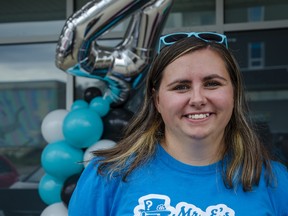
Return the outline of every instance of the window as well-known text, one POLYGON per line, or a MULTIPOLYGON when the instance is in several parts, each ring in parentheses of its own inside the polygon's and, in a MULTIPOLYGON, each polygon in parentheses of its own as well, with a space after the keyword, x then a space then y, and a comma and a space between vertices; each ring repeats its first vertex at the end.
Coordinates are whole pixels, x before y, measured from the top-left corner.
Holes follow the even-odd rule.
POLYGON ((248 12, 248 22, 250 22, 263 21, 264 19, 264 7, 262 6, 257 6, 253 7, 249 7, 247 8, 248 12))
POLYGON ((224 2, 225 12, 224 17, 225 15, 225 23, 236 23, 247 22, 264 21, 283 20, 288 19, 288 12, 287 14, 288 6, 288 2, 284 0, 273 0, 275 1, 267 0, 256 1, 254 0, 246 0, 242 1, 238 0, 225 0, 224 2))
POLYGON ((187 27, 205 25, 210 25, 215 24, 216 10, 216 5, 214 0, 199 1, 197 0, 178 0, 176 1, 175 1, 170 14, 167 21, 166 28, 172 28, 187 27))
POLYGON ((40 165, 40 158, 42 150, 47 143, 44 140, 41 133, 41 124, 45 116, 51 111, 56 109, 65 108, 66 98, 66 79, 67 75, 64 72, 57 69, 54 63, 56 43, 42 43, 40 44, 4 45, 0 45, 0 78, 0 132, 0 155, 6 156, 15 166, 21 177, 26 175, 40 165))
POLYGON ((264 59, 264 43, 262 42, 253 42, 248 44, 248 65, 249 63, 248 67, 251 68, 261 68, 263 67, 265 62, 264 59))
POLYGON ((66 1, 51 0, 47 1, 43 0, 28 0, 24 1, 12 0, 7 1, 1 1, 1 8, 0 23, 24 22, 43 21, 62 20, 66 19, 66 1))
POLYGON ((288 105, 288 64, 286 56, 287 44, 282 42, 288 37, 288 29, 276 29, 272 30, 227 32, 226 34, 230 40, 229 46, 234 53, 239 63, 243 74, 246 90, 247 97, 249 100, 249 106, 252 112, 252 118, 256 123, 262 141, 271 148, 271 151, 284 161, 288 167, 288 128, 286 123, 288 120, 288 116, 282 113, 286 113, 288 105), (275 39, 275 35, 277 35, 278 39, 275 39))

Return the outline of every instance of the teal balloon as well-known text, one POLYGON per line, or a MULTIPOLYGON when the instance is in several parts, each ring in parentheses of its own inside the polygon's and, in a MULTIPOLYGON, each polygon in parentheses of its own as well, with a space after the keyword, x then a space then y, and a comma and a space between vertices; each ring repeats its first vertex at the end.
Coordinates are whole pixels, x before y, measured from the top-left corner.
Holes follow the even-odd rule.
MULTIPOLYGON (((38 186, 38 192, 40 196, 44 203, 48 204, 46 205, 52 205, 50 204, 61 202, 61 191, 63 186, 63 182, 59 180, 48 174, 45 174, 41 179, 38 186)), ((22 198, 25 199, 25 197, 22 198)))
POLYGON ((46 173, 63 181, 67 179, 70 176, 79 173, 83 170, 84 165, 82 163, 78 163, 83 161, 84 152, 80 149, 75 148, 64 141, 56 141, 58 142, 51 143, 46 146, 43 151, 41 155, 41 160, 42 166, 46 173))
POLYGON ((104 116, 109 112, 110 108, 110 104, 109 100, 104 99, 101 97, 97 97, 93 99, 92 100, 89 105, 90 109, 91 109, 95 111, 102 117, 104 116))
POLYGON ((82 109, 88 108, 89 106, 89 104, 85 101, 80 99, 75 101, 74 101, 71 106, 71 110, 82 109))
POLYGON ((101 118, 98 113, 90 109, 76 109, 78 110, 73 110, 68 113, 65 118, 63 124, 63 133, 66 140, 68 144, 77 148, 88 148, 100 139, 103 133, 103 122, 101 118))

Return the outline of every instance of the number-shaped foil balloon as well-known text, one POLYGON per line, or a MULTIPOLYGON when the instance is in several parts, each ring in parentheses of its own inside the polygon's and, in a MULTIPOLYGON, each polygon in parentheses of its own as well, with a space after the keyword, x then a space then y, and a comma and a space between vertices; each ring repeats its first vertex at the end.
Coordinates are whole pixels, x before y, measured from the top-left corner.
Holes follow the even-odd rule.
POLYGON ((130 90, 136 86, 144 76, 149 67, 155 52, 155 48, 173 3, 173 0, 95 0, 88 3, 70 17, 67 20, 62 30, 58 43, 56 51, 56 66, 66 72, 76 76, 83 76, 98 79, 104 81, 107 87, 104 97, 109 97, 116 104, 120 104, 126 101, 130 90), (96 41, 104 34, 108 32, 127 17, 131 17, 130 22, 125 32, 123 40, 116 47, 108 47, 100 46, 96 41))

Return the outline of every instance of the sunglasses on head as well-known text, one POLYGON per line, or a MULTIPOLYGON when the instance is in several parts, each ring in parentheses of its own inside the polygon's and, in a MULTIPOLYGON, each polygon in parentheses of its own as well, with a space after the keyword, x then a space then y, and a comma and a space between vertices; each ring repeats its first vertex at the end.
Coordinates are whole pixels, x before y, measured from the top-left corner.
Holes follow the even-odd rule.
POLYGON ((228 47, 227 38, 225 35, 217 33, 211 32, 177 32, 179 33, 174 33, 162 36, 163 37, 160 37, 159 45, 158 49, 158 53, 160 53, 161 49, 166 46, 169 46, 173 44, 182 39, 194 36, 195 37, 204 41, 209 42, 214 42, 225 45, 227 49, 228 47))

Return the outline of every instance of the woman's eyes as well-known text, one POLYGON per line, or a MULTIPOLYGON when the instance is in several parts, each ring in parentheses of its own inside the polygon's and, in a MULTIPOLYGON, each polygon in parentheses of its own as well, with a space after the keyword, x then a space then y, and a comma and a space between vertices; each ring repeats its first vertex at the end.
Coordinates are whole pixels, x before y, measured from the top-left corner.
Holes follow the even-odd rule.
MULTIPOLYGON (((222 86, 221 82, 213 80, 211 80, 204 82, 203 85, 204 88, 213 89, 218 88, 216 87, 222 86)), ((191 85, 189 84, 179 84, 175 86, 174 85, 173 90, 180 91, 186 91, 190 89, 191 87, 191 85)))

